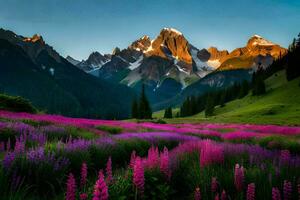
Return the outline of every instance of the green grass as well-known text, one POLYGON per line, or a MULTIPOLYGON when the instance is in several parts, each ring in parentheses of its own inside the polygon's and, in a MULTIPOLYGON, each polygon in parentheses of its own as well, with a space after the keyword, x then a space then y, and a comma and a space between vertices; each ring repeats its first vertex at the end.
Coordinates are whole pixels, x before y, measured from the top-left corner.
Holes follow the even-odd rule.
MULTIPOLYGON (((246 97, 232 101, 226 104, 225 107, 216 107, 215 110, 214 116, 207 118, 205 117, 203 112, 193 116, 184 118, 166 119, 166 121, 170 123, 195 122, 214 122, 237 123, 269 124, 292 125, 300 125, 300 86, 299 88, 300 77, 287 83, 285 76, 285 72, 282 71, 275 74, 265 81, 267 92, 265 95, 259 96, 252 96, 250 92, 246 97)), ((158 118, 162 117, 163 112, 161 111, 154 114, 154 116, 158 118)))
POLYGON ((118 134, 122 132, 123 130, 122 128, 115 126, 108 126, 103 125, 95 127, 99 130, 101 130, 107 132, 111 134, 118 134))

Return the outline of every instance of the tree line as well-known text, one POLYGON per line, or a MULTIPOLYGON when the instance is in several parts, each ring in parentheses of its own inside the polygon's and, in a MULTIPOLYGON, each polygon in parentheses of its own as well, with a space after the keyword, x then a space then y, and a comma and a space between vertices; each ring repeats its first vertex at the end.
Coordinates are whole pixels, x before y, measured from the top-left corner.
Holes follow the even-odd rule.
POLYGON ((135 98, 132 104, 132 109, 131 114, 132 118, 141 119, 152 119, 152 112, 149 101, 148 100, 145 91, 145 86, 143 83, 142 87, 141 94, 139 98, 140 99, 135 98))
POLYGON ((222 108, 228 102, 238 98, 242 98, 247 95, 250 89, 250 84, 246 80, 240 83, 236 83, 233 85, 229 87, 215 91, 210 92, 197 96, 193 96, 187 97, 180 108, 180 117, 184 117, 194 115, 200 112, 205 111, 205 115, 207 116, 211 116, 213 114, 215 106, 220 105, 222 108))

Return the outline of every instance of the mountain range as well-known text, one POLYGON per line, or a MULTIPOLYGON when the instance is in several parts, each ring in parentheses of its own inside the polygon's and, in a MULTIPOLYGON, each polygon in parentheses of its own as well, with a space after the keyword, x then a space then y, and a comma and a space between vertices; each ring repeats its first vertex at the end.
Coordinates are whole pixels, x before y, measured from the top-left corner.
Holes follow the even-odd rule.
POLYGON ((143 36, 130 44, 127 48, 123 49, 116 47, 111 54, 102 54, 98 52, 92 52, 86 60, 79 61, 69 56, 64 58, 45 42, 42 36, 36 34, 31 37, 24 37, 7 30, 0 29, 0 90, 8 94, 24 96, 30 100, 39 108, 48 112, 76 116, 104 118, 125 118, 129 116, 131 101, 138 96, 142 85, 145 84, 145 89, 153 110, 161 109, 171 105, 174 106, 179 105, 188 95, 195 95, 225 87, 244 80, 250 80, 252 71, 259 67, 266 67, 279 57, 287 53, 286 49, 257 35, 252 36, 244 47, 237 48, 231 52, 224 50, 219 50, 215 47, 199 49, 190 43, 181 32, 172 28, 163 28, 157 37, 151 40, 149 36, 143 36))
MULTIPOLYGON (((258 35, 254 35, 249 39, 244 47, 239 47, 230 52, 226 50, 220 50, 215 47, 203 48, 199 49, 190 43, 181 32, 173 28, 163 28, 160 32, 157 37, 152 40, 146 35, 133 42, 126 48, 122 50, 116 47, 110 55, 102 55, 97 52, 93 52, 86 61, 78 62, 76 66, 93 75, 107 80, 112 82, 116 82, 128 85, 138 91, 140 90, 141 83, 145 83, 147 93, 154 108, 174 98, 179 94, 186 93, 185 89, 189 90, 190 86, 194 87, 193 84, 199 85, 203 85, 203 78, 211 73, 210 83, 204 87, 217 88, 226 86, 234 81, 240 81, 245 79, 249 80, 250 74, 245 77, 246 73, 242 72, 243 70, 250 71, 257 69, 258 66, 265 68, 270 65, 273 61, 287 53, 286 49, 258 35), (236 74, 237 77, 226 77, 226 81, 219 79, 228 70, 236 70, 242 74, 236 74), (88 67, 84 67, 88 63, 88 67)), ((66 57, 70 62, 74 62, 71 57, 66 57)), ((199 88, 200 93, 207 89, 199 88)))

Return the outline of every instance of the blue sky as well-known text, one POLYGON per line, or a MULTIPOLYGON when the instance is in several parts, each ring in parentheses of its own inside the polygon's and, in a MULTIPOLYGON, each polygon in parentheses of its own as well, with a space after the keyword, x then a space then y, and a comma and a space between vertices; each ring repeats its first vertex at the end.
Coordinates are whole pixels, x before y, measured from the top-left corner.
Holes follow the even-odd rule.
POLYGON ((144 35, 148 35, 153 39, 163 27, 172 27, 180 30, 193 45, 199 48, 205 48, 211 46, 231 50, 237 47, 244 46, 248 38, 254 34, 258 34, 287 48, 293 37, 297 36, 300 31, 300 0, 152 0, 35 0, 0 0, 0 27, 14 31, 18 34, 26 36, 38 33, 42 35, 48 44, 52 45, 63 56, 70 55, 79 60, 84 59, 93 51, 98 51, 102 53, 110 53, 115 46, 126 48, 131 42, 144 35))

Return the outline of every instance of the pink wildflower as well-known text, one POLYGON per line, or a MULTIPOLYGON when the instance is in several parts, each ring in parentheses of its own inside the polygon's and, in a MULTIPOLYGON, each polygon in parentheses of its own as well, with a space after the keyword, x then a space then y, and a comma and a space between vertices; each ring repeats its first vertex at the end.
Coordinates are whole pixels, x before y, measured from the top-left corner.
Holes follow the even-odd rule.
POLYGON ((195 190, 194 195, 194 200, 201 200, 201 196, 200 189, 198 186, 195 190))
POLYGON ((234 178, 234 183, 237 190, 238 192, 239 190, 239 192, 243 190, 244 178, 244 169, 242 165, 240 168, 239 164, 237 164, 235 165, 234 178))
POLYGON ((203 167, 204 167, 213 163, 222 163, 224 160, 224 155, 222 146, 219 146, 208 140, 204 142, 200 152, 200 166, 203 167))
POLYGON ((11 147, 11 143, 10 138, 9 138, 6 144, 6 150, 9 151, 10 151, 11 147))
POLYGON ((133 182, 136 187, 141 194, 143 194, 144 190, 144 169, 142 161, 140 157, 137 157, 135 163, 133 171, 133 182))
POLYGON ((211 183, 211 190, 213 193, 217 192, 218 188, 218 184, 217 179, 216 177, 213 177, 211 183))
POLYGON ((86 193, 82 193, 81 195, 80 193, 80 200, 87 200, 88 199, 88 195, 86 193))
POLYGON ((82 164, 81 170, 81 174, 80 185, 82 189, 86 184, 87 180, 87 169, 88 171, 87 166, 87 165, 84 161, 82 164))
POLYGON ((298 194, 298 200, 300 200, 300 181, 297 186, 298 194))
POLYGON ((214 200, 220 200, 218 192, 215 196, 214 200))
POLYGON ((279 189, 275 187, 273 187, 272 190, 272 200, 281 200, 281 197, 279 189))
POLYGON ((221 200, 227 200, 227 196, 225 190, 223 190, 221 196, 221 200))
POLYGON ((255 200, 255 184, 254 183, 250 183, 249 185, 248 183, 247 194, 247 200, 255 200))
POLYGON ((95 185, 94 188, 93 196, 92 200, 108 200, 109 195, 108 194, 108 188, 104 180, 104 176, 101 170, 99 174, 99 179, 97 180, 95 185))
POLYGON ((159 151, 157 147, 152 146, 148 151, 147 163, 146 164, 147 168, 151 169, 156 167, 157 165, 158 167, 159 161, 159 151))
POLYGON ((284 182, 283 191, 283 199, 286 200, 290 200, 292 196, 292 185, 290 181, 285 180, 284 182))
POLYGON ((160 164, 160 169, 163 174, 169 179, 170 177, 169 162, 169 155, 168 150, 165 146, 163 152, 164 153, 162 153, 160 157, 161 157, 160 164))
POLYGON ((281 150, 280 155, 280 161, 284 164, 288 164, 291 156, 290 155, 290 154, 289 150, 281 150))
POLYGON ((112 163, 111 158, 110 156, 107 162, 106 169, 106 176, 107 176, 106 180, 108 184, 110 184, 113 178, 112 177, 112 163))
POLYGON ((72 173, 70 173, 68 177, 67 184, 66 199, 67 200, 75 200, 76 198, 76 184, 75 179, 72 173))
POLYGON ((130 161, 129 167, 132 169, 134 168, 134 165, 136 157, 136 151, 132 151, 130 161))

